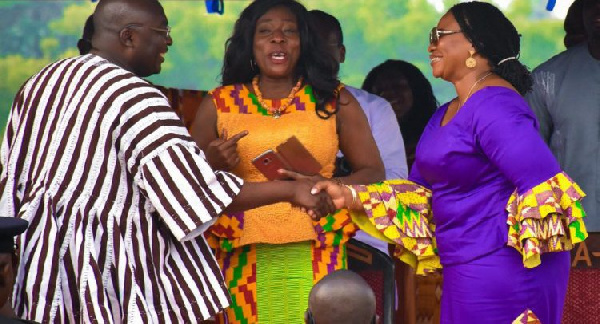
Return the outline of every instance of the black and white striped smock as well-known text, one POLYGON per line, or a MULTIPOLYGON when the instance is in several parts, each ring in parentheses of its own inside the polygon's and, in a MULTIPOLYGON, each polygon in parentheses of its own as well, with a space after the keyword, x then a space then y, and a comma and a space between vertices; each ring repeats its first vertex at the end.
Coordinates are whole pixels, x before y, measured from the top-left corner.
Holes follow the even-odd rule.
POLYGON ((213 172, 164 96, 145 81, 97 56, 86 55, 57 62, 46 67, 23 86, 14 100, 1 152, 0 203, 2 216, 17 216, 29 221, 29 229, 17 240, 21 257, 17 281, 13 295, 13 305, 19 316, 40 322, 105 323, 193 323, 210 316, 228 305, 230 301, 217 264, 201 234, 240 190, 243 180, 224 172, 213 172))

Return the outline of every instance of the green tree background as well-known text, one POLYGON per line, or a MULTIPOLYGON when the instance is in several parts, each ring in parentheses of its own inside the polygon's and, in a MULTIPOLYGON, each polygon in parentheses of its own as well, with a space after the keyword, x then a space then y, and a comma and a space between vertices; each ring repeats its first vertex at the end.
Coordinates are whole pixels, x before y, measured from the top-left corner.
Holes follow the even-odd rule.
MULTIPOLYGON (((439 12, 426 0, 343 0, 337 1, 315 0, 301 0, 308 9, 320 9, 335 15, 342 24, 347 52, 346 63, 342 64, 340 76, 343 82, 360 87, 366 74, 375 66, 390 58, 406 60, 416 65, 429 77, 439 101, 445 102, 454 96, 451 86, 442 81, 432 79, 427 50, 428 32, 437 22, 445 10, 458 1, 444 0, 444 11, 439 12)), ((81 0, 45 1, 24 0, 14 1, 0 1, 0 36, 3 41, 0 50, 0 129, 4 130, 13 98, 24 81, 47 64, 59 59, 79 54, 75 45, 81 34, 85 20, 93 11, 95 3, 81 0)), ((152 82, 166 86, 190 89, 211 89, 218 85, 225 41, 230 35, 233 25, 241 10, 249 4, 249 0, 225 0, 225 15, 207 14, 203 0, 162 0, 171 27, 174 43, 168 53, 160 75, 151 77, 152 82)), ((522 47, 521 60, 530 67, 534 67, 564 49, 562 21, 553 17, 544 9, 545 1, 535 0, 514 0, 504 11, 522 34, 522 47)))

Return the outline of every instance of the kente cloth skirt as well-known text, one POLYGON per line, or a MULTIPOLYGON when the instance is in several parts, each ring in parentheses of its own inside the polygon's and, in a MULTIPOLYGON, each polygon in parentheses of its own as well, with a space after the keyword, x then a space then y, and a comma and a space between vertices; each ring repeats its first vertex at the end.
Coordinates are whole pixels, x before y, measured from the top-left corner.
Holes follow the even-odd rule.
POLYGON ((303 242, 283 244, 254 244, 233 248, 229 253, 222 250, 216 250, 216 257, 222 269, 232 300, 231 306, 217 316, 218 323, 304 323, 304 313, 308 305, 308 296, 312 286, 326 274, 339 269, 347 268, 347 260, 345 243, 337 246, 316 247, 315 242, 303 242))
POLYGON ((566 295, 570 265, 570 252, 559 252, 545 253, 541 255, 541 263, 538 267, 528 269, 523 266, 523 256, 512 247, 504 247, 492 253, 463 264, 449 265, 443 267, 443 281, 441 307, 441 324, 470 323, 510 324, 528 309, 544 324, 560 324, 566 295))

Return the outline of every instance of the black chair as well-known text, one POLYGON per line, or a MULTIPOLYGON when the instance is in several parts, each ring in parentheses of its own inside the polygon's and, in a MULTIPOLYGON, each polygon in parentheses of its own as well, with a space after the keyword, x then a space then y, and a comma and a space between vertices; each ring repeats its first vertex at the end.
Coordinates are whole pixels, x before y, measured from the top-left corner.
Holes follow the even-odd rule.
POLYGON ((395 311, 395 291, 394 264, 393 260, 390 256, 367 244, 354 239, 350 239, 347 245, 348 265, 348 269, 357 273, 369 284, 375 293, 377 306, 377 315, 382 319, 381 323, 386 324, 393 324, 395 311))

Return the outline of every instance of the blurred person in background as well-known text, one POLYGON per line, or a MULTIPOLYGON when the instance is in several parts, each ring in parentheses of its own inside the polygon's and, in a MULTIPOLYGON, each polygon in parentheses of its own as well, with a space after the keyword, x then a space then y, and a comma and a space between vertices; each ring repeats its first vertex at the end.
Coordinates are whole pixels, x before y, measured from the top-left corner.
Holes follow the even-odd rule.
POLYGON ((370 70, 363 83, 362 89, 386 99, 392 106, 403 137, 409 170, 413 163, 415 158, 416 146, 429 120, 437 109, 438 103, 430 83, 420 70, 412 64, 403 60, 389 59, 370 70))
POLYGON ((572 47, 586 41, 587 37, 583 20, 583 8, 584 0, 575 0, 569 8, 563 24, 565 35, 563 40, 566 48, 572 47))
MULTIPOLYGON (((396 122, 396 116, 390 104, 383 98, 363 90, 346 85, 345 87, 358 102, 367 117, 371 132, 380 153, 385 169, 385 179, 407 178, 408 172, 404 144, 400 129, 396 122)), ((346 48, 344 44, 343 33, 340 22, 332 15, 320 10, 310 10, 309 15, 309 21, 313 26, 319 39, 324 43, 328 51, 335 59, 338 64, 345 63, 346 48)), ((389 245, 385 242, 372 237, 362 231, 358 231, 355 236, 356 239, 375 247, 385 253, 389 255, 389 245)), ((337 155, 335 177, 346 176, 353 172, 352 166, 340 150, 337 155)))
POLYGON ((533 70, 533 89, 526 97, 540 124, 540 134, 551 150, 563 169, 577 181, 588 197, 582 203, 588 215, 586 222, 589 232, 600 232, 600 122, 600 94, 597 89, 600 89, 600 0, 581 0, 581 16, 585 29, 586 41, 573 46, 549 59, 533 70))

